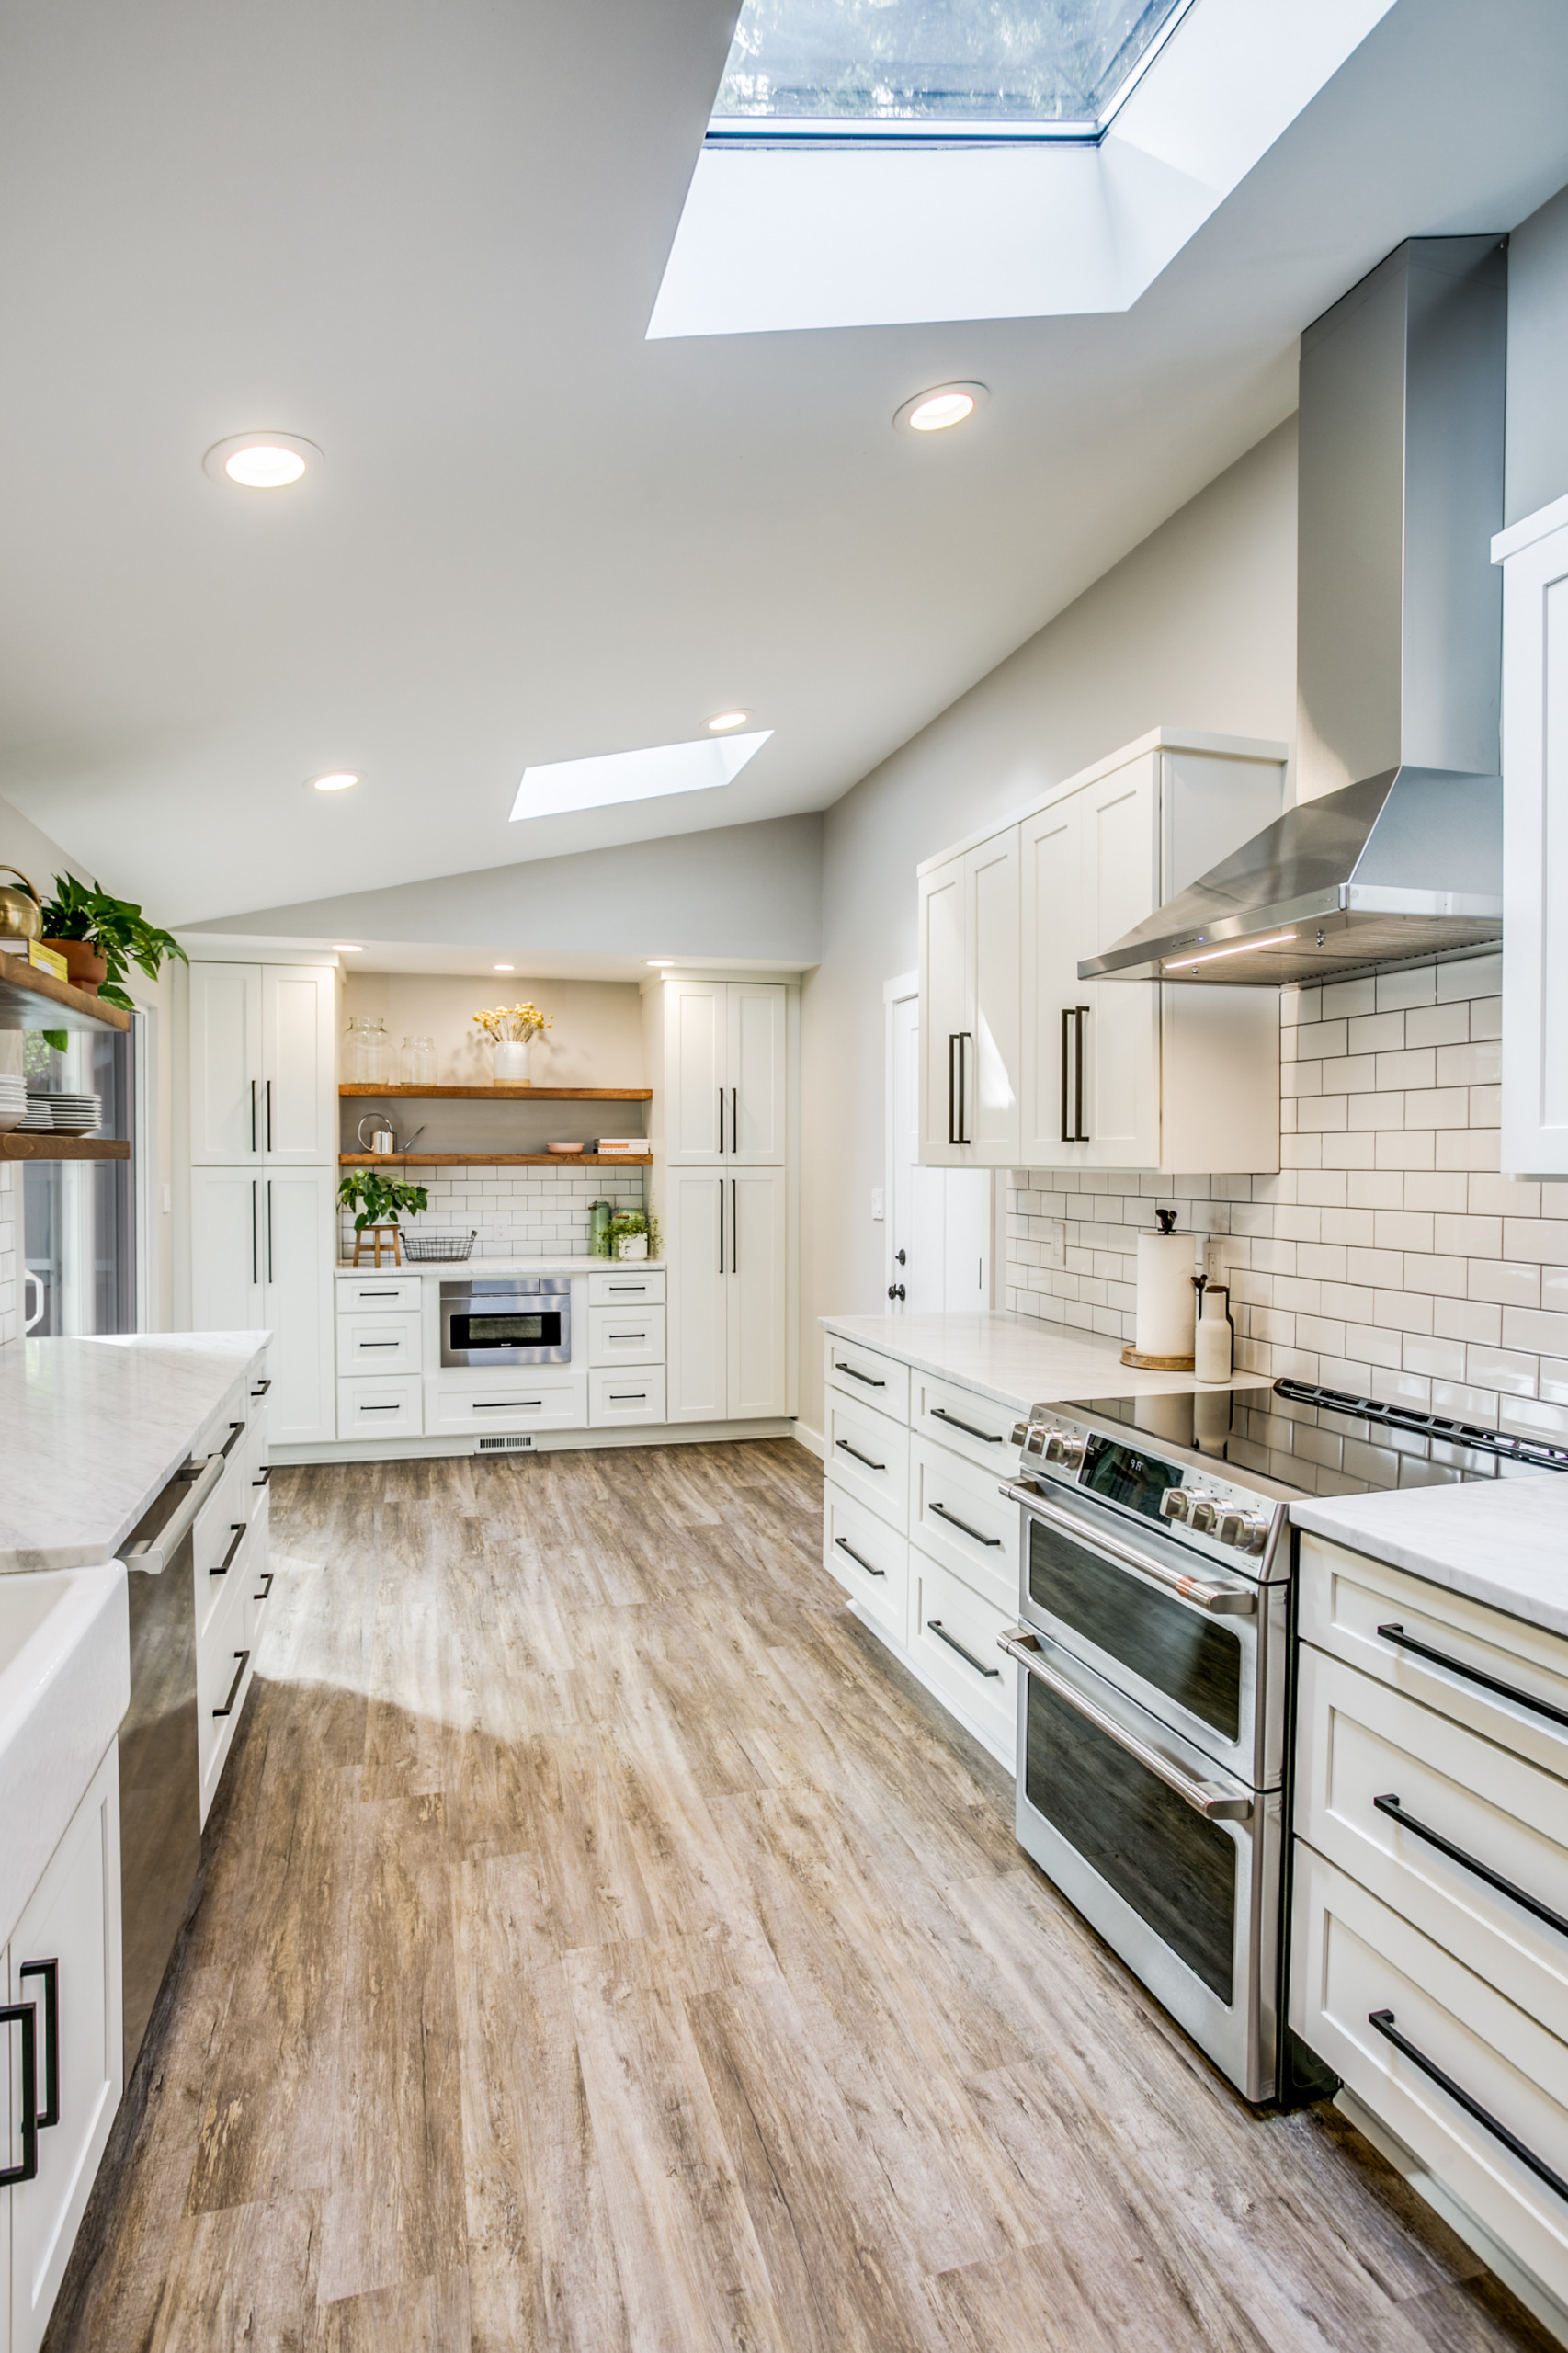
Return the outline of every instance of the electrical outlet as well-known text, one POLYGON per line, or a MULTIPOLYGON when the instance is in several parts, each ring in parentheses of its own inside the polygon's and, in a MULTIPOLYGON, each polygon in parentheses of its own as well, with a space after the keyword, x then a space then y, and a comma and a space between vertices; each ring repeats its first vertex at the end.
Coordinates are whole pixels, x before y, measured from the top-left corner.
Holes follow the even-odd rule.
POLYGON ((881 1222, 885 1221, 884 1188, 873 1188, 871 1191, 871 1208, 870 1214, 873 1222, 881 1222))
POLYGON ((1223 1254, 1223 1238, 1220 1236, 1209 1236, 1203 1241, 1202 1269, 1207 1282, 1223 1285, 1226 1279, 1223 1254))
POLYGON ((1045 1267, 1061 1270, 1065 1268, 1065 1225, 1062 1220, 1052 1220, 1048 1222, 1046 1233, 1042 1245, 1042 1264, 1045 1267))

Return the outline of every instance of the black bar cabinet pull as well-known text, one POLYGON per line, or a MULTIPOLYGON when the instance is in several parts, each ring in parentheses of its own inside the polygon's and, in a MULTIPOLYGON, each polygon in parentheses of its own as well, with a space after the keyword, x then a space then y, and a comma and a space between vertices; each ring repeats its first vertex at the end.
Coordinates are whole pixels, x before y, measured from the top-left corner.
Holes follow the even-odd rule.
POLYGON ((1073 1007, 1063 1006, 1061 1010, 1061 1108, 1060 1130, 1062 1142, 1075 1140, 1069 1125, 1069 1067, 1071 1052, 1071 1036, 1074 1018, 1073 1007))
POLYGON ((960 1141, 956 1127, 955 1078, 955 1051, 957 1044, 957 1033, 948 1033, 948 1142, 955 1146, 960 1141))
POLYGON ((1002 1438, 997 1434, 987 1432, 949 1414, 942 1407, 930 1408, 932 1417, 941 1419, 985 1443, 1003 1443, 1002 1438))
POLYGON ((273 1148, 272 1092, 272 1082, 268 1080, 265 1084, 267 1150, 270 1153, 273 1148))
POLYGON ((252 1197, 253 1285, 259 1284, 259 1252, 257 1180, 252 1180, 251 1189, 252 1197))
POLYGON ((1387 2008, 1369 2013, 1369 2023, 1414 2063, 1526 2166, 1551 2188, 1557 2197, 1568 2202, 1568 2182, 1397 2029, 1392 2010, 1387 2008))
POLYGON ((266 1602, 269 1597, 276 1572, 269 1569, 262 1573, 265 1579, 265 1585, 262 1591, 253 1594, 252 1597, 255 1602, 266 1602))
POLYGON ((1568 1937, 1568 1917, 1555 1911, 1444 1836, 1405 1812, 1396 1793, 1374 1796, 1373 1807, 1532 1914, 1564 1937, 1568 1937))
POLYGON ((845 1551, 847 1556, 869 1575, 878 1578, 884 1578, 887 1572, 874 1566, 857 1552, 843 1537, 836 1537, 834 1540, 836 1548, 845 1551))
POLYGON ((251 1654, 249 1649, 233 1654, 237 1662, 236 1673, 225 1702, 212 1711, 215 1719, 226 1718, 232 1713, 251 1654))
POLYGON ((60 2120, 60 2043, 58 1991, 59 1961, 57 1958, 22 1964, 17 1972, 18 1982, 36 1975, 43 1982, 44 2104, 36 2120, 40 2130, 58 2126, 60 2120))
POLYGON ((731 1150, 733 1155, 738 1156, 738 1087, 731 1086, 731 1150))
POLYGON ((724 1229, 724 1180, 722 1176, 718 1181, 719 1273, 723 1276, 725 1270, 724 1229))
POLYGON ((273 1222, 273 1189, 271 1180, 267 1180, 266 1188, 267 1199, 267 1279, 269 1285, 274 1279, 273 1222))
POLYGON ((1560 1725, 1568 1726, 1568 1712, 1443 1653, 1407 1633, 1401 1623, 1384 1623, 1376 1628, 1379 1636, 1413 1654, 1431 1661, 1460 1677, 1533 1711, 1560 1725))
POLYGON ((977 1673, 987 1679, 999 1679, 1001 1671, 976 1658, 966 1647, 947 1632, 940 1620, 927 1620, 927 1629, 957 1654, 977 1673))
POLYGON ((887 1467, 886 1462, 877 1461, 863 1455, 846 1439, 840 1439, 835 1442, 838 1449, 850 1454, 852 1458, 876 1472, 884 1472, 887 1467))
POLYGON ((1088 1136, 1084 1121, 1084 1093, 1085 1021, 1091 1008, 1082 1005, 1075 1007, 1076 1048, 1074 1058, 1074 1140, 1087 1142, 1088 1136))
POLYGON ((250 1147, 254 1154, 257 1148, 257 1119, 256 1083, 254 1078, 249 1082, 250 1093, 250 1147))
POLYGON ((536 1409, 542 1405, 542 1398, 523 1400, 471 1400, 472 1409, 476 1411, 495 1410, 536 1409))
POLYGON ((249 1393, 253 1400, 258 1400, 265 1397, 268 1392, 272 1384, 271 1377, 265 1377, 249 1393))
POLYGON ((1001 1548, 1002 1540, 975 1529, 951 1513, 940 1502, 928 1505, 929 1512, 956 1528, 978 1543, 988 1548, 1001 1548))
POLYGON ((722 1085, 717 1088, 718 1107, 718 1148, 720 1155, 723 1155, 725 1151, 724 1135, 724 1090, 722 1085))
POLYGON ((218 1451, 226 1460, 247 1426, 244 1421, 232 1421, 228 1427, 228 1435, 218 1451))
POLYGON ((881 1388, 887 1385, 886 1381, 867 1375, 848 1364, 835 1361, 835 1370, 856 1379, 866 1385, 881 1388))
POLYGON ((738 1273, 738 1179, 731 1178, 731 1234, 730 1250, 732 1273, 738 1273))
POLYGON ((271 1466, 269 1462, 263 1467, 258 1476, 254 1479, 251 1483, 254 1488, 262 1488, 267 1486, 269 1482, 271 1466))
POLYGON ((219 1577, 227 1574, 233 1563, 246 1532, 247 1523, 231 1523, 232 1540, 227 1551, 220 1563, 209 1570, 210 1576, 219 1577))
POLYGON ((18 2165, 0 2170, 0 2187, 33 2180, 38 2172, 37 2061, 36 2004, 27 2002, 0 2006, 0 2027, 18 2022, 22 2029, 20 2073, 19 2133, 22 2157, 18 2165))
POLYGON ((956 1140, 961 1146, 973 1142, 969 1130, 969 1089, 968 1048, 972 1043, 971 1033, 960 1031, 957 1035, 958 1050, 958 1134, 956 1140))

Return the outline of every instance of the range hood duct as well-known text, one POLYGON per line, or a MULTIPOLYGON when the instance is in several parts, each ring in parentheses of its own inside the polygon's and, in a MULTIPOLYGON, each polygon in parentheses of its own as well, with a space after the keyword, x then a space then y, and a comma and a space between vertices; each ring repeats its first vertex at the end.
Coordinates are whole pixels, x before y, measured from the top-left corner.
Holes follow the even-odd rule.
POLYGON ((1304 334, 1301 355, 1298 804, 1102 954, 1079 964, 1080 978, 1165 979, 1233 984, 1306 983, 1483 949, 1502 937, 1502 790, 1500 775, 1501 582, 1490 558, 1490 536, 1502 526, 1507 248, 1496 236, 1409 240, 1304 334))

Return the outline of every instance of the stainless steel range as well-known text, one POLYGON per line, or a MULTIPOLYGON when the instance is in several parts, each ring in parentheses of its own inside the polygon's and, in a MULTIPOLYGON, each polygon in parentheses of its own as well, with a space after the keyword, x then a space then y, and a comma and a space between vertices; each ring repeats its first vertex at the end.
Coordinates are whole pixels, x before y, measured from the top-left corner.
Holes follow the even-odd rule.
POLYGON ((1000 1645, 1020 1664, 1016 1829, 1023 1846, 1249 2100, 1268 2099, 1277 2089, 1290 1554, 1286 1512, 1294 1493, 1231 1460, 1259 1449, 1247 1440, 1251 1395, 1267 1410, 1269 1391, 1218 1390, 1038 1405, 1013 1435, 1025 1452, 1021 1477, 1004 1490, 1023 1506, 1018 1627, 1000 1645))

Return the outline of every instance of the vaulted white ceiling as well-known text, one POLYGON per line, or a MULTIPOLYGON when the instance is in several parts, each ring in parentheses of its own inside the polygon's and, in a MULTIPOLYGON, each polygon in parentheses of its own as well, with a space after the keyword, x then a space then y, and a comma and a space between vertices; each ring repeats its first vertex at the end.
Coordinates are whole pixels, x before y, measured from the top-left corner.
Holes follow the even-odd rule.
POLYGON ((7 10, 0 119, 0 277, 8 357, 0 375, 0 790, 113 886, 186 920, 825 805, 991 666, 1294 406, 1295 334, 1403 235, 1511 227, 1568 177, 1568 15, 1555 0, 1491 0, 1483 18, 1463 0, 1402 0, 1151 289, 1125 314, 651 341, 645 334, 728 43, 736 0, 275 0, 263 11, 179 0, 59 0, 7 10), (773 737, 726 789, 508 825, 525 766, 691 738, 711 711, 739 704, 773 737), (322 472, 276 497, 220 488, 200 469, 210 443, 258 425, 305 435, 326 453, 322 472), (925 441, 890 429, 908 394, 951 377, 983 381, 993 397, 971 426, 925 441), (303 780, 340 766, 361 773, 360 790, 323 801, 303 780))

